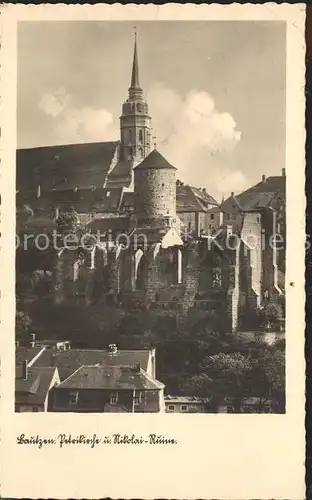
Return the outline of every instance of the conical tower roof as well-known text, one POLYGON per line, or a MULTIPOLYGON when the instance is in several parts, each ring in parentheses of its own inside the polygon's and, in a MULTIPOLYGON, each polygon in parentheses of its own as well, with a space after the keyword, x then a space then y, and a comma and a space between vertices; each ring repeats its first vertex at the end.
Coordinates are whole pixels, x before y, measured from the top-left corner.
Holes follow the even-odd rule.
POLYGON ((139 78, 139 67, 138 63, 137 44, 137 35, 135 32, 135 40, 134 47, 133 60, 132 71, 131 80, 131 84, 130 88, 133 89, 140 89, 139 78))
POLYGON ((149 170, 167 169, 178 170, 173 166, 155 149, 154 149, 141 163, 134 168, 136 170, 151 169, 149 170))

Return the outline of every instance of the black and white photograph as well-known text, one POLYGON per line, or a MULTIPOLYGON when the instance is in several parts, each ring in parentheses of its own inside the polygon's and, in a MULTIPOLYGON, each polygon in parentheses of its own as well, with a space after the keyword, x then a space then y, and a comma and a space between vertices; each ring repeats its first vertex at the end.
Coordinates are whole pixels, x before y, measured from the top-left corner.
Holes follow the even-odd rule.
POLYGON ((88 21, 24 21, 17 24, 17 48, 16 254, 15 381, 15 412, 218 414, 286 414, 285 347, 286 254, 286 21, 88 21))

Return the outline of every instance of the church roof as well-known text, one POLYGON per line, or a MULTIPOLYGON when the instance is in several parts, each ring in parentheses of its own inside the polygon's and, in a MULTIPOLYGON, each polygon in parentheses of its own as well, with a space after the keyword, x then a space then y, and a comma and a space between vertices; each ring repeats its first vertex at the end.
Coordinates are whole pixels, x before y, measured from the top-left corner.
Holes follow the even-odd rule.
POLYGON ((118 141, 108 142, 63 145, 42 147, 18 150, 16 159, 17 165, 17 176, 16 180, 17 190, 24 191, 36 191, 38 185, 41 185, 41 190, 85 188, 98 187, 103 186, 115 155, 118 141))
MULTIPOLYGON (((59 190, 43 192, 39 198, 33 197, 27 204, 38 215, 43 212, 51 212, 57 208, 62 211, 66 211, 73 208, 77 213, 93 213, 114 212, 118 210, 121 202, 122 192, 122 188, 99 188, 95 189, 79 189, 76 191, 72 189, 64 190, 59 190)), ((19 207, 26 205, 27 193, 19 192, 16 196, 16 205, 19 207)))
POLYGON ((173 166, 172 166, 155 148, 141 163, 134 168, 134 170, 153 169, 167 169, 178 170, 173 166))
POLYGON ((108 188, 127 187, 131 184, 132 176, 132 166, 131 162, 124 160, 119 160, 116 165, 108 176, 106 186, 108 188))

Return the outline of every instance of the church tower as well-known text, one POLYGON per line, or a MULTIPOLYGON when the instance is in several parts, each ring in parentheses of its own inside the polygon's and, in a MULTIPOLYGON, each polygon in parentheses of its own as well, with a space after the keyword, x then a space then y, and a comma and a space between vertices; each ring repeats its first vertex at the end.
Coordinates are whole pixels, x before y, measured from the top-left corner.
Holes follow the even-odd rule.
POLYGON ((151 119, 148 112, 148 105, 144 99, 143 92, 140 86, 139 79, 139 70, 137 50, 137 36, 135 32, 135 39, 131 80, 131 84, 128 90, 129 94, 128 99, 124 102, 120 119, 121 147, 120 154, 121 160, 131 161, 135 165, 141 162, 151 151, 151 119))

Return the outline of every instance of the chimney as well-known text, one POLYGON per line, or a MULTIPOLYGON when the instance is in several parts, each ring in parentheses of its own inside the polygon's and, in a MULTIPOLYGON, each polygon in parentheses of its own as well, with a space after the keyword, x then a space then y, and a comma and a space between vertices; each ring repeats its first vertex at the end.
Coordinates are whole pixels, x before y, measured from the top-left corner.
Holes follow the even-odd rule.
POLYGON ((231 192, 231 197, 234 197, 234 192, 231 192))
POLYGON ((117 348, 116 344, 110 344, 108 348, 109 354, 113 355, 117 354, 117 348))
POLYGON ((39 184, 37 187, 37 198, 40 198, 41 194, 41 187, 39 184))
POLYGON ((34 348, 36 343, 35 341, 36 337, 36 335, 37 334, 33 333, 31 335, 31 340, 30 344, 32 348, 34 348))
POLYGON ((202 192, 203 190, 203 193, 206 193, 206 188, 203 188, 202 192))
POLYGON ((286 175, 286 169, 284 168, 282 168, 282 176, 285 177, 286 175))
POLYGON ((27 380, 28 378, 28 362, 27 360, 23 360, 22 365, 22 376, 23 380, 27 380))
POLYGON ((262 178, 262 182, 265 182, 266 178, 266 177, 263 173, 262 178))

